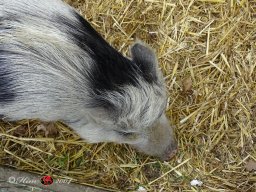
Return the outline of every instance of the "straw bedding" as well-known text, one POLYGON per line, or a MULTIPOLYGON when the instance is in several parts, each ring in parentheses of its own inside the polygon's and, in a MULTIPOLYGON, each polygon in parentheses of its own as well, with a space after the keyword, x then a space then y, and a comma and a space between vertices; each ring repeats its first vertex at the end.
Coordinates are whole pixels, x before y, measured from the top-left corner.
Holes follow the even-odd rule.
POLYGON ((139 0, 67 0, 69 4, 78 9, 83 16, 100 32, 107 41, 125 55, 129 56, 129 45, 138 38, 150 44, 157 52, 159 62, 167 83, 169 98, 167 114, 171 121, 176 127, 175 131, 179 142, 179 150, 176 156, 169 162, 161 162, 154 158, 137 153, 126 145, 106 144, 98 144, 90 145, 81 140, 75 133, 60 122, 54 124, 46 137, 43 130, 37 130, 38 120, 24 120, 13 123, 1 121, 0 126, 0 164, 42 174, 48 174, 61 178, 70 178, 75 182, 115 191, 135 191, 143 188, 149 191, 256 191, 256 145, 256 73, 256 0, 250 0, 139 0), (204 182, 201 186, 193 186, 189 183, 194 179, 204 182))

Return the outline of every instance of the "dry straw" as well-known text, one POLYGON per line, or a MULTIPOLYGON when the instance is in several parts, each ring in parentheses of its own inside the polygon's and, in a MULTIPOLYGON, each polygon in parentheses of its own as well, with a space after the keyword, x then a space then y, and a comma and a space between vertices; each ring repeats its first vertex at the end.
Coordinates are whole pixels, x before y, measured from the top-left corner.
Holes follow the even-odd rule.
POLYGON ((110 43, 124 54, 128 55, 129 45, 137 38, 146 42, 156 49, 161 69, 164 73, 169 93, 169 101, 167 113, 170 119, 176 127, 176 132, 179 142, 179 151, 176 157, 169 162, 160 162, 156 159, 139 154, 125 145, 105 144, 90 145, 80 140, 77 135, 61 123, 55 123, 58 133, 45 137, 41 130, 36 134, 36 127, 40 122, 24 120, 14 123, 0 122, 0 164, 42 174, 49 174, 63 178, 71 178, 76 182, 110 190, 133 191, 141 186, 150 191, 256 191, 256 178, 255 173, 246 171, 245 166, 248 161, 256 161, 256 125, 255 121, 256 109, 256 0, 249 0, 136 0, 70 0, 67 2, 78 9, 81 13, 110 43), (204 184, 200 187, 189 185, 193 179, 201 180, 204 184))

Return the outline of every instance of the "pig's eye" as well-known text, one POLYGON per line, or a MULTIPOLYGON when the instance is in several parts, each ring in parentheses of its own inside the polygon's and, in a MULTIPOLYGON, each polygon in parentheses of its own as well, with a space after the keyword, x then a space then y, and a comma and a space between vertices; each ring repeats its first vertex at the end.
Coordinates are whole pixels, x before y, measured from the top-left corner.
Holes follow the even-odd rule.
POLYGON ((136 133, 132 132, 120 131, 116 131, 118 134, 124 137, 131 139, 136 139, 137 137, 136 133))
POLYGON ((119 135, 126 136, 130 136, 134 134, 133 132, 117 131, 116 131, 119 135))

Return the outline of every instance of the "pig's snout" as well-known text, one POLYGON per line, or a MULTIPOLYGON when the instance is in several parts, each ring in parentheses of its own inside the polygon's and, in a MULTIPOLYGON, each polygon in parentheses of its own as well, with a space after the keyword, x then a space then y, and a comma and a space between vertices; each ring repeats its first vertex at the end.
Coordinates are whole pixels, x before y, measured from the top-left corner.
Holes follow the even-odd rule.
POLYGON ((176 139, 173 131, 173 127, 169 124, 168 120, 165 115, 162 115, 159 120, 155 123, 155 125, 150 128, 149 129, 147 135, 148 137, 143 141, 145 142, 140 142, 131 146, 135 147, 138 150, 146 154, 150 155, 155 156, 164 161, 170 160, 176 153, 178 148, 177 140, 176 139))
POLYGON ((169 145, 168 146, 164 152, 163 155, 160 156, 160 159, 164 161, 168 161, 174 157, 178 150, 178 146, 177 143, 172 143, 169 145))

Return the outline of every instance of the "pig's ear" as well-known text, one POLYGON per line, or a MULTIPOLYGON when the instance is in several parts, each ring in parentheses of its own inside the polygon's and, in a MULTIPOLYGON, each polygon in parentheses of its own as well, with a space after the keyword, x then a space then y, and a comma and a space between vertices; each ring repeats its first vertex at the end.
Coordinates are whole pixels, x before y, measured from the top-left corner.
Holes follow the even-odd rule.
POLYGON ((141 70, 142 74, 146 81, 150 82, 149 83, 158 81, 157 80, 157 72, 158 64, 156 56, 154 51, 147 45, 142 42, 137 42, 131 46, 131 53, 132 59, 139 68, 141 70))

